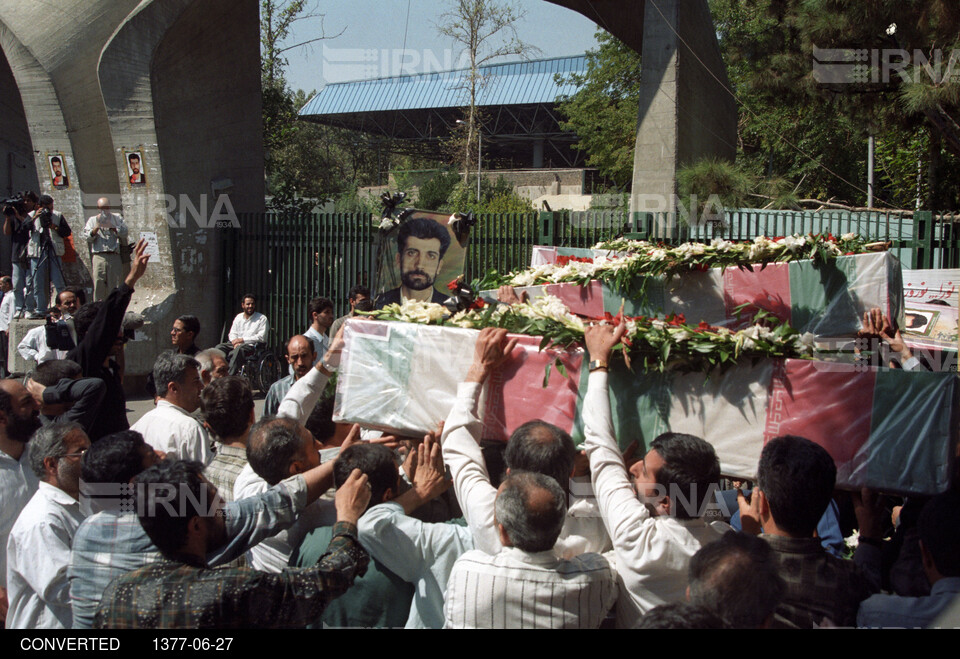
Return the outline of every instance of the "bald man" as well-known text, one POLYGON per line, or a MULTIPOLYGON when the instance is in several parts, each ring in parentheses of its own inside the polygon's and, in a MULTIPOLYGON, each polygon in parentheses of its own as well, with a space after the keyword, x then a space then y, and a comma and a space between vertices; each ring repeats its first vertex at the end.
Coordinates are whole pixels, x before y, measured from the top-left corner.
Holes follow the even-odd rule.
POLYGON ((288 342, 286 348, 286 358, 292 369, 293 373, 273 384, 270 388, 265 399, 264 408, 264 416, 277 414, 280 403, 295 382, 308 373, 316 360, 316 355, 313 342, 304 335, 295 335, 288 342))
POLYGON ((127 240, 128 230, 121 215, 112 212, 109 198, 103 197, 97 201, 98 214, 89 218, 84 229, 84 236, 91 249, 92 255, 92 275, 94 283, 94 301, 104 300, 113 288, 119 285, 122 271, 121 253, 121 243, 127 240))

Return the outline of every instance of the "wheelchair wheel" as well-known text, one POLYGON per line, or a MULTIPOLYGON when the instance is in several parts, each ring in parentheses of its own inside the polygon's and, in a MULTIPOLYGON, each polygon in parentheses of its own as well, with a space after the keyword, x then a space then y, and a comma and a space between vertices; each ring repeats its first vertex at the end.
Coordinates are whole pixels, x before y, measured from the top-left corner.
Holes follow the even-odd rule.
POLYGON ((281 376, 280 362, 274 354, 269 352, 264 355, 259 364, 258 382, 260 391, 267 392, 272 384, 279 380, 281 376))
POLYGON ((246 379, 252 390, 256 391, 259 387, 259 376, 256 370, 254 362, 248 361, 243 364, 238 374, 241 377, 246 379))

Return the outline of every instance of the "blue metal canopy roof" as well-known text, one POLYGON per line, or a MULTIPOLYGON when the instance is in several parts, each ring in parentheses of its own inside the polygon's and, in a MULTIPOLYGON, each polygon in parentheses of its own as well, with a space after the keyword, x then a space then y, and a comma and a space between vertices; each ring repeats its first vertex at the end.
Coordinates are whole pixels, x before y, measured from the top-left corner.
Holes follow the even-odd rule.
MULTIPOLYGON (((300 111, 300 116, 310 116, 463 107, 469 103, 467 80, 469 69, 419 74, 329 84, 322 88, 300 111)), ((483 106, 545 104, 555 104, 560 97, 574 94, 578 87, 565 81, 570 73, 583 73, 586 69, 586 57, 582 55, 481 66, 479 70, 484 80, 477 89, 477 105, 483 106), (564 82, 558 83, 555 78, 556 73, 564 75, 564 82)))

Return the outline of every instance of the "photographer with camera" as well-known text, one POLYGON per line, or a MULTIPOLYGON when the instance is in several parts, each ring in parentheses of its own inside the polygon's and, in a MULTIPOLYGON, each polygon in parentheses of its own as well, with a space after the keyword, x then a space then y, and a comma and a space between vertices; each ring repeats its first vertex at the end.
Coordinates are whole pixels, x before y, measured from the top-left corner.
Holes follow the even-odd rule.
POLYGON ((65 252, 63 238, 71 235, 71 229, 61 213, 54 211, 54 200, 50 195, 44 194, 39 197, 39 205, 32 215, 33 219, 32 231, 27 247, 27 255, 30 260, 30 282, 28 288, 32 285, 35 301, 35 311, 28 317, 33 318, 44 318, 40 310, 47 308, 49 300, 49 284, 51 280, 58 292, 65 288, 60 258, 65 252))
POLYGON ((4 201, 4 220, 3 231, 5 235, 10 236, 12 245, 11 261, 12 267, 12 283, 15 301, 15 314, 22 314, 25 308, 29 312, 33 312, 35 308, 35 302, 33 297, 26 298, 24 293, 26 288, 29 270, 29 259, 27 255, 27 245, 29 241, 31 224, 27 215, 29 207, 34 206, 36 195, 31 192, 25 192, 4 201))
POLYGON ((94 300, 103 300, 119 284, 122 269, 121 260, 121 251, 128 234, 128 230, 121 215, 111 212, 110 200, 104 196, 97 201, 98 213, 87 220, 83 233, 92 253, 92 272, 94 284, 94 300))

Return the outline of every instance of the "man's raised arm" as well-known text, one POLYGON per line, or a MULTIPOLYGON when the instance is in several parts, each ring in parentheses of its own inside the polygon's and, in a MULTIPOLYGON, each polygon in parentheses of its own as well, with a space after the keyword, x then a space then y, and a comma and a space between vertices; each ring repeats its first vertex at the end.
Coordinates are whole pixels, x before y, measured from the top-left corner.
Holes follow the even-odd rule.
POLYGON ((458 388, 456 401, 445 424, 442 440, 442 452, 444 460, 451 470, 456 496, 474 537, 476 548, 490 554, 500 553, 501 545, 494 521, 494 509, 496 490, 491 484, 480 446, 482 426, 478 411, 478 403, 483 384, 489 375, 510 358, 510 354, 516 345, 516 339, 508 341, 506 329, 484 328, 476 342, 474 359, 465 380, 458 388))
POLYGON ((583 407, 585 440, 584 447, 589 459, 592 486, 605 525, 616 547, 618 538, 637 530, 637 524, 650 516, 649 512, 634 492, 628 472, 614 434, 609 398, 607 365, 610 360, 612 349, 620 340, 625 330, 625 323, 615 329, 609 325, 596 325, 585 328, 585 341, 591 364, 599 362, 603 364, 589 374, 588 388, 583 407))

